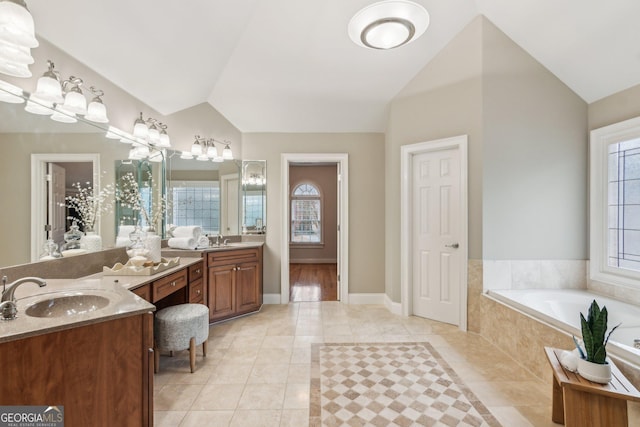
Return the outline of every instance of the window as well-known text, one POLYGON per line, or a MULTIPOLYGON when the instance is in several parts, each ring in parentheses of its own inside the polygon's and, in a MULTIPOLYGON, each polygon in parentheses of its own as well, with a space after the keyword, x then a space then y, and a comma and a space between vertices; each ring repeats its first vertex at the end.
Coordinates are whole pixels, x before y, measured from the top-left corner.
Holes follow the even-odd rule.
POLYGON ((167 222, 179 226, 198 225, 202 227, 203 234, 215 234, 219 233, 220 225, 220 190, 218 181, 187 181, 183 182, 174 183, 169 189, 170 198, 171 202, 167 222))
POLYGON ((640 286, 640 117, 592 131, 591 140, 591 279, 618 284, 640 286))
POLYGON ((320 192, 317 187, 311 184, 301 184, 296 186, 292 194, 291 201, 291 243, 312 244, 322 243, 322 201, 320 192))

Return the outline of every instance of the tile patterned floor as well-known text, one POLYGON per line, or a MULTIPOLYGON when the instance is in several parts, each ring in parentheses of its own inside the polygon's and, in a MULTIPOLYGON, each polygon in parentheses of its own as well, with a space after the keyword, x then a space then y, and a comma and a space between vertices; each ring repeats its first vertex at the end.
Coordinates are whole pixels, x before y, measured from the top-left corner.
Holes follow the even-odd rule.
POLYGON ((260 313, 220 324, 211 326, 207 358, 201 358, 199 349, 195 374, 190 374, 188 352, 177 352, 173 358, 162 356, 160 373, 154 376, 155 427, 252 426, 286 426, 303 427, 309 425, 310 406, 311 344, 334 343, 428 342, 465 383, 502 425, 510 427, 557 426, 551 422, 551 385, 539 380, 487 341, 475 334, 462 332, 453 326, 415 317, 405 318, 391 314, 383 306, 350 306, 335 302, 265 305, 260 313))
POLYGON ((361 343, 357 344, 312 344, 311 380, 310 425, 337 426, 362 426, 369 425, 378 427, 395 426, 400 427, 445 425, 450 426, 501 427, 494 417, 461 380, 429 343, 361 343))

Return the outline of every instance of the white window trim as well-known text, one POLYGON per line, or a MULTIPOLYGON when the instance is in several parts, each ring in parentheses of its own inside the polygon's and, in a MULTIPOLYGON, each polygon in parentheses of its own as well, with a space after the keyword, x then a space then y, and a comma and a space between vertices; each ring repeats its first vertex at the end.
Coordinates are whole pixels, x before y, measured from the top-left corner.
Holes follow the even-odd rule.
MULTIPOLYGON (((324 248, 324 242, 325 221, 324 214, 324 195, 320 186, 310 181, 302 181, 293 188, 290 195, 289 216, 291 219, 292 215, 292 204, 294 200, 320 200, 320 242, 298 242, 292 241, 293 237, 291 232, 289 233, 290 247, 307 248, 324 248), (314 187, 318 191, 319 195, 295 195, 295 190, 302 185, 309 185, 314 187)), ((290 229, 292 225, 290 221, 290 229)))
POLYGON ((640 272, 609 266, 607 261, 608 235, 608 181, 608 145, 640 137, 640 117, 631 119, 593 130, 590 136, 590 247, 590 279, 596 281, 609 284, 633 287, 640 287, 640 272))

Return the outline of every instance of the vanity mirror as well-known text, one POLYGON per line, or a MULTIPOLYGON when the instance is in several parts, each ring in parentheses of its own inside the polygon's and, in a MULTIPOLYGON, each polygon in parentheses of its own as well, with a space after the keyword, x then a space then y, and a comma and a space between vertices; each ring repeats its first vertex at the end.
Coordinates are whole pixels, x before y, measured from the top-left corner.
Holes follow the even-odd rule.
MULTIPOLYGON (((28 263, 39 259, 44 243, 50 232, 45 227, 53 215, 49 207, 61 203, 60 199, 48 202, 46 193, 48 169, 50 164, 57 164, 69 172, 69 178, 63 181, 62 192, 72 189, 72 182, 80 182, 82 186, 90 185, 95 188, 115 182, 115 162, 128 158, 131 145, 117 140, 105 138, 107 124, 100 126, 80 119, 75 123, 63 123, 51 120, 49 116, 26 113, 24 103, 0 102, 0 168, 4 177, 0 182, 0 199, 3 205, 2 223, 4 227, 0 241, 0 267, 28 263), (90 171, 81 175, 75 175, 87 163, 91 164, 90 171)), ((115 241, 115 216, 112 212, 102 215, 96 230, 102 237, 104 247, 112 246, 115 241)), ((8 92, 0 87, 0 100, 6 99, 8 92)), ((158 176, 155 181, 164 183, 164 177, 158 176)))
POLYGON ((266 231, 266 160, 242 160, 242 234, 264 234, 266 231))
POLYGON ((179 151, 167 150, 167 177, 166 184, 169 209, 166 216, 166 224, 179 226, 186 225, 201 225, 204 234, 214 235, 221 234, 226 235, 239 235, 240 211, 240 168, 236 160, 226 160, 222 162, 217 162, 189 158, 179 151))

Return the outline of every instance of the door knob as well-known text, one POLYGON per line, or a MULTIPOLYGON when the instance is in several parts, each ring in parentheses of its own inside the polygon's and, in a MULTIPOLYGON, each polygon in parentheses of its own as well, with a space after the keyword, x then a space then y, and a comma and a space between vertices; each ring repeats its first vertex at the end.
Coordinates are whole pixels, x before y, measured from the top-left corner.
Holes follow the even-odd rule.
POLYGON ((455 249, 459 248, 459 244, 457 243, 456 243, 449 245, 445 245, 445 247, 449 247, 455 249))

